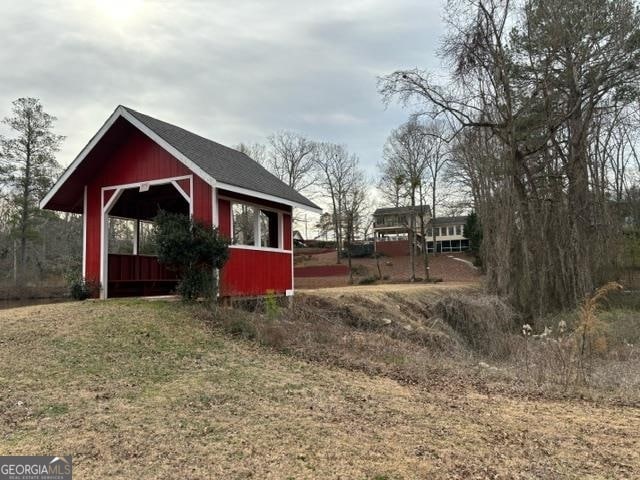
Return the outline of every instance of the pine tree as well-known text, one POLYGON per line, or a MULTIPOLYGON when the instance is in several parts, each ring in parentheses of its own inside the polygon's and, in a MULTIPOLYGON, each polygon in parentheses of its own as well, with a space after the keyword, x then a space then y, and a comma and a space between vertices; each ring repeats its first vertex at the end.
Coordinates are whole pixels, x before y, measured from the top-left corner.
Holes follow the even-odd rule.
POLYGON ((6 118, 1 122, 11 129, 12 137, 0 137, 0 187, 6 195, 12 207, 11 223, 14 237, 18 241, 17 270, 17 281, 24 281, 26 269, 28 243, 37 239, 37 225, 42 217, 38 203, 50 188, 59 173, 60 167, 55 158, 64 137, 53 133, 53 128, 56 118, 46 113, 38 99, 32 98, 19 98, 12 103, 12 116, 6 118))

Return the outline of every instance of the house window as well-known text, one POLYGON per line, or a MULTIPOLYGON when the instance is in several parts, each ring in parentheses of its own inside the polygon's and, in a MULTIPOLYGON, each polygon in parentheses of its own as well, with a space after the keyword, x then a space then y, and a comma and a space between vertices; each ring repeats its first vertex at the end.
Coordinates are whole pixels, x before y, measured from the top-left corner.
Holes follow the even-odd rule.
POLYGON ((143 221, 141 220, 139 224, 139 239, 138 254, 143 255, 157 255, 157 250, 155 238, 156 230, 154 223, 150 221, 143 221))
POLYGON ((454 228, 453 226, 449 226, 448 229, 448 234, 451 236, 455 235, 454 234, 454 228))
POLYGON ((255 207, 239 203, 234 203, 232 206, 233 218, 233 244, 238 245, 256 245, 256 225, 257 219, 255 207))
POLYGON ((242 203, 233 202, 232 207, 232 222, 233 232, 232 245, 240 245, 267 248, 280 248, 279 233, 279 216, 277 212, 242 203))
POLYGON ((108 217, 108 249, 109 253, 118 254, 134 254, 134 243, 135 221, 136 220, 116 217, 108 217))
POLYGON ((432 237, 433 235, 432 229, 430 228, 428 228, 426 232, 426 236, 428 237, 432 237))
POLYGON ((456 235, 461 236, 462 234, 462 227, 461 225, 457 225, 456 228, 456 235))
POLYGON ((276 212, 265 210, 260 210, 260 247, 278 248, 279 233, 278 230, 278 215, 276 212))

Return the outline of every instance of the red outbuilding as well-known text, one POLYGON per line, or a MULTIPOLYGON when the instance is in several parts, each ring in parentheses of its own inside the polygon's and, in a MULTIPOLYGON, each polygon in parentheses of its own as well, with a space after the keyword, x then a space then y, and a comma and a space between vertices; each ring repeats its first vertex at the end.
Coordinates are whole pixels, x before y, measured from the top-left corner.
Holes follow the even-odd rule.
POLYGON ((159 264, 156 257, 139 252, 141 223, 152 221, 159 209, 187 214, 198 220, 218 227, 220 232, 231 239, 230 256, 220 275, 220 296, 252 296, 270 293, 293 295, 293 241, 292 216, 294 207, 320 213, 319 207, 280 180, 246 155, 183 129, 120 105, 76 158, 41 202, 41 208, 83 214, 83 275, 86 280, 101 283, 101 297, 165 294, 175 289, 176 275, 159 264), (109 252, 109 225, 112 218, 132 219, 134 232, 131 251, 125 253, 109 252))

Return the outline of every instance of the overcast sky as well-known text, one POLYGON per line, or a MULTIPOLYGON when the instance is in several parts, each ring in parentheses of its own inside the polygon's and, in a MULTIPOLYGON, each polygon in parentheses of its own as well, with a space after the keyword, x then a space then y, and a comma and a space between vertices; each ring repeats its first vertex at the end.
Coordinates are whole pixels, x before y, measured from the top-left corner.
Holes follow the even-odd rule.
POLYGON ((119 103, 231 146, 241 142, 264 142, 267 134, 284 129, 300 132, 314 139, 342 143, 357 154, 372 176, 389 131, 405 120, 407 113, 396 106, 385 110, 376 89, 376 77, 398 68, 417 67, 436 69, 440 64, 435 54, 443 31, 441 19, 444 0, 288 0, 224 1, 82 0, 58 1, 0 0, 3 15, 0 24, 0 117, 8 115, 11 101, 24 95, 40 98, 47 112, 58 117, 56 130, 67 137, 59 157, 60 164, 68 165, 119 103))

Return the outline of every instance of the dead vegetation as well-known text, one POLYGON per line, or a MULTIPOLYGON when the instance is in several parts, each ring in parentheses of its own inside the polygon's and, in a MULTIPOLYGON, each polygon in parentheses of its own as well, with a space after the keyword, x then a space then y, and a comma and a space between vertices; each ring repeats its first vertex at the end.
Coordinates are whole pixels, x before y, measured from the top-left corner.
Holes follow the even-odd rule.
MULTIPOLYGON (((499 333, 481 319, 510 327, 513 346, 525 345, 518 320, 502 305, 473 291, 442 297, 440 293, 407 290, 403 294, 379 291, 366 297, 299 295, 290 310, 270 296, 254 311, 220 308, 216 315, 179 303, 132 301, 85 302, 0 311, 0 455, 55 451, 73 455, 76 474, 83 478, 290 478, 363 478, 367 479, 466 478, 631 478, 640 468, 640 413, 631 400, 638 387, 626 389, 623 402, 619 385, 606 385, 595 367, 582 396, 600 396, 601 402, 584 401, 574 392, 559 394, 526 378, 521 348, 498 360, 502 347, 490 348, 486 355, 468 339, 473 330, 490 341, 499 333), (454 320, 460 313, 470 320, 472 327, 454 320)), ((620 326, 609 330, 608 356, 597 357, 613 369, 631 369, 630 358, 615 350, 623 337, 628 343, 637 339, 637 311, 597 313, 606 323, 613 314, 620 326)), ((544 338, 527 338, 532 353, 534 342, 544 338)), ((532 355, 529 360, 532 372, 538 360, 532 355)))
POLYGON ((640 338, 640 314, 634 310, 598 311, 598 304, 617 287, 608 286, 586 301, 581 313, 569 313, 539 320, 533 327, 526 323, 503 301, 470 288, 447 294, 440 290, 423 286, 401 291, 368 287, 359 295, 360 288, 311 293, 297 296, 291 309, 256 304, 245 310, 222 310, 215 314, 205 310, 199 314, 205 322, 228 333, 248 339, 299 358, 390 377, 406 383, 425 386, 468 385, 485 392, 553 398, 571 397, 636 405, 640 405, 640 355, 636 346, 640 338))

